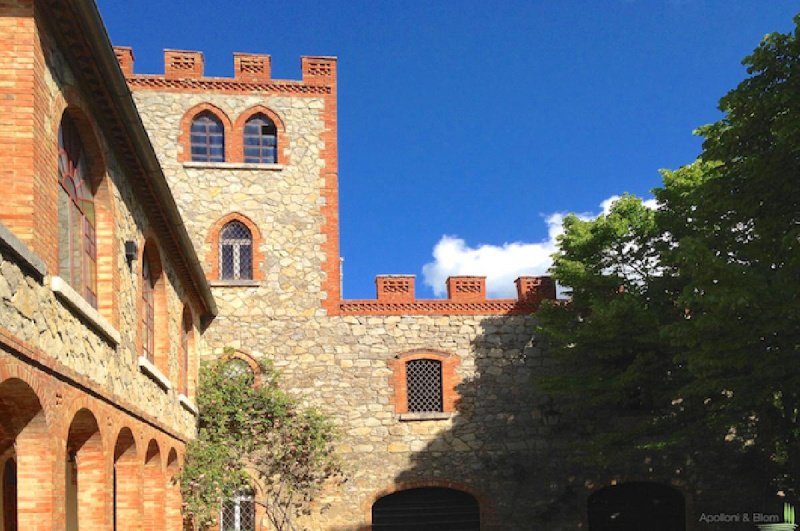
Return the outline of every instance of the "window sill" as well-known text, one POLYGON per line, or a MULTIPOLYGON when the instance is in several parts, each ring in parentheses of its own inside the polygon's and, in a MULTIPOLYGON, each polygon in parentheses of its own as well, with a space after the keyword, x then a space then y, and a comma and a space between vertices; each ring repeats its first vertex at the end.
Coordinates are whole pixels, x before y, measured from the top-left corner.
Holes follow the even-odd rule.
POLYGON ((398 416, 398 420, 405 422, 406 421, 425 421, 448 420, 455 416, 455 412, 415 412, 411 413, 400 413, 398 416))
POLYGON ((155 365, 146 358, 142 356, 138 356, 138 363, 140 370, 152 379, 165 391, 169 391, 172 387, 171 383, 155 365))
POLYGON ((258 287, 260 284, 260 282, 255 280, 247 280, 238 279, 234 280, 212 280, 208 282, 211 287, 258 287))
POLYGON ((35 254, 29 249, 27 245, 20 240, 8 229, 0 222, 0 242, 21 260, 23 265, 38 276, 37 280, 41 282, 47 273, 46 264, 35 254))
POLYGON ((199 416, 199 411, 196 405, 192 403, 188 397, 181 393, 178 397, 179 402, 184 408, 195 416, 199 416))
POLYGON ((232 162, 210 162, 188 161, 182 163, 185 168, 227 169, 231 170, 235 169, 240 170, 265 171, 281 171, 286 167, 282 164, 256 163, 232 162))
POLYGON ((109 341, 115 347, 120 344, 121 340, 120 333, 94 308, 80 295, 62 278, 57 276, 52 276, 50 283, 51 290, 71 309, 81 317, 93 328, 109 341))

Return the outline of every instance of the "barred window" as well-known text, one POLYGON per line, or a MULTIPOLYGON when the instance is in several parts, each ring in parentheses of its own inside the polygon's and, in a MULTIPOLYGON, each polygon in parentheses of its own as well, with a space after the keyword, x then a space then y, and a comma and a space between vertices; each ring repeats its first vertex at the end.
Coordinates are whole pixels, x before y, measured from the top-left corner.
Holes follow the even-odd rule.
POLYGON ((180 354, 180 392, 187 397, 189 396, 188 388, 189 370, 189 359, 190 337, 192 333, 192 318, 188 307, 184 309, 181 329, 180 354))
POLYGON ((436 360, 428 359, 407 361, 406 365, 408 412, 443 412, 442 373, 442 363, 436 360))
POLYGON ((242 223, 238 221, 231 221, 222 228, 219 241, 219 270, 221 279, 252 279, 252 235, 249 229, 242 223))
POLYGON ((249 119, 244 126, 244 161, 248 163, 277 163, 277 129, 272 120, 262 113, 258 113, 249 119))
POLYGON ((219 531, 256 531, 256 526, 255 522, 256 516, 254 496, 252 490, 242 492, 238 492, 232 497, 224 501, 221 508, 219 518, 220 522, 219 531))
POLYGON ((75 291, 81 294, 92 307, 97 307, 96 271, 96 226, 94 197, 88 177, 87 162, 87 155, 74 122, 67 114, 61 120, 58 132, 58 169, 60 186, 58 190, 58 235, 59 275, 66 280, 75 291))
POLYGON ((195 117, 192 121, 190 133, 191 161, 212 162, 224 162, 224 127, 222 123, 215 115, 210 112, 202 112, 195 117))

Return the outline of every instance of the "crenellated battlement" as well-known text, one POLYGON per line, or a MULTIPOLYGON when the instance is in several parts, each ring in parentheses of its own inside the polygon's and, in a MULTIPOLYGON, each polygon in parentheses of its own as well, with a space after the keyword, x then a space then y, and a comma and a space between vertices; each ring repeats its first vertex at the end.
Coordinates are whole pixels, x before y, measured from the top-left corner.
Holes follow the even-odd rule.
POLYGON ((271 56, 266 54, 257 54, 237 52, 233 54, 234 77, 206 77, 204 70, 204 55, 201 51, 168 49, 164 50, 164 74, 140 74, 134 72, 135 59, 132 47, 115 46, 114 51, 123 73, 131 85, 137 89, 146 88, 159 89, 235 91, 281 91, 297 94, 330 94, 335 90, 337 57, 323 56, 301 56, 302 80, 272 80, 271 75, 271 56))
POLYGON ((517 299, 487 299, 486 294, 486 276, 450 276, 446 282, 448 294, 447 299, 416 299, 414 291, 415 283, 415 275, 380 275, 376 277, 376 299, 368 300, 343 300, 340 306, 341 313, 347 315, 371 314, 376 315, 499 315, 532 313, 537 309, 542 300, 556 300, 556 289, 554 280, 548 276, 527 276, 516 278, 517 299))

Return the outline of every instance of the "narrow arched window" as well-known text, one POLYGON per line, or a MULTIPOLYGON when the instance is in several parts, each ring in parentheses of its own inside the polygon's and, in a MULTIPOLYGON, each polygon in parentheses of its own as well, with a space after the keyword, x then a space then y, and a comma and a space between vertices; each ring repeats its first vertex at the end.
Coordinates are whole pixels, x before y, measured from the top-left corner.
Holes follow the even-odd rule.
POLYGON ((221 230, 219 241, 219 264, 220 278, 229 280, 240 279, 252 279, 252 235, 249 229, 242 223, 238 221, 229 221, 221 230))
POLYGON ((252 489, 245 489, 237 492, 231 497, 223 501, 220 512, 219 519, 219 527, 220 531, 254 531, 256 528, 256 515, 254 494, 252 489))
POLYGON ((277 129, 273 121, 261 112, 252 117, 245 123, 244 130, 244 161, 248 163, 277 163, 277 129))
POLYGON ((141 316, 142 344, 142 355, 151 362, 155 363, 155 284, 156 279, 154 273, 147 248, 144 249, 142 260, 142 301, 141 316))
POLYGON ((180 391, 184 396, 189 397, 188 383, 189 379, 190 340, 192 334, 193 326, 191 314, 188 307, 184 309, 181 328, 180 347, 180 391))
POLYGON ((96 222, 93 192, 89 178, 87 156, 75 123, 68 115, 63 115, 58 132, 58 162, 59 182, 58 213, 59 239, 58 243, 59 263, 59 275, 63 278, 94 307, 97 308, 96 269, 96 222))
POLYGON ((190 141, 191 147, 191 160, 203 162, 224 162, 225 158, 224 147, 224 127, 221 121, 215 115, 210 112, 202 112, 192 120, 190 141))
POLYGON ((410 360, 406 364, 407 412, 443 412, 443 403, 442 364, 439 360, 427 359, 410 360))

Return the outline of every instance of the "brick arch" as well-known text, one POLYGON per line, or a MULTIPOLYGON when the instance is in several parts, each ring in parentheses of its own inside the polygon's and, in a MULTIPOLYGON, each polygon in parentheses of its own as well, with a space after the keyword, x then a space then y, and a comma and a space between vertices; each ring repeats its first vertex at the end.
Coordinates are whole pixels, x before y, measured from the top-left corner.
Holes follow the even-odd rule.
POLYGON ((246 362, 252 371, 254 376, 254 383, 255 389, 259 387, 261 383, 262 366, 251 354, 241 350, 235 349, 227 349, 219 359, 221 364, 234 359, 246 362))
POLYGON ((210 112, 222 122, 224 130, 224 158, 226 162, 231 161, 232 148, 231 139, 233 132, 232 122, 226 113, 220 108, 210 103, 204 102, 192 107, 185 112, 181 119, 178 140, 178 144, 179 148, 177 156, 178 162, 191 162, 190 131, 191 124, 194 117, 203 112, 210 112))
POLYGON ((143 481, 143 528, 147 530, 157 530, 165 528, 164 496, 166 484, 163 454, 156 438, 149 440, 144 456, 143 481))
POLYGON ((165 508, 164 506, 166 525, 166 529, 181 529, 182 525, 181 504, 182 500, 181 495, 179 477, 181 466, 180 458, 176 449, 172 446, 167 455, 165 481, 165 508))
POLYGON ((130 427, 124 426, 117 431, 113 454, 114 464, 114 502, 114 512, 116 521, 120 526, 124 522, 140 522, 142 517, 142 484, 141 449, 130 427))
MULTIPOLYGON (((97 415, 87 407, 79 407, 72 417, 66 439, 66 450, 65 471, 66 489, 65 504, 68 528, 72 522, 94 529, 106 528, 110 523, 109 519, 112 497, 112 488, 110 471, 106 457, 105 441, 97 415)), ((83 398, 74 402, 81 403, 83 398)))
POLYGON ((457 390, 460 379, 455 371, 461 360, 457 355, 439 350, 422 348, 408 351, 398 354, 388 361, 389 367, 392 371, 389 377, 389 384, 392 390, 391 401, 394 405, 396 413, 408 413, 407 373, 406 364, 410 361, 424 359, 432 359, 440 362, 442 366, 442 400, 443 412, 455 412, 460 395, 457 390))
POLYGON ((155 320, 154 325, 154 359, 150 360, 169 380, 169 358, 170 352, 169 329, 169 319, 167 295, 167 280, 162 258, 163 254, 157 239, 153 235, 152 231, 146 231, 140 240, 137 259, 138 267, 136 271, 137 282, 136 303, 136 349, 137 355, 144 355, 143 332, 142 316, 144 311, 144 305, 142 299, 142 291, 144 287, 142 274, 144 254, 147 249, 151 275, 156 277, 154 292, 155 320))
POLYGON ((239 212, 232 212, 218 219, 210 228, 206 240, 209 245, 209 250, 206 258, 208 275, 209 280, 220 280, 219 261, 219 237, 223 227, 228 223, 232 221, 236 221, 240 222, 247 227, 251 234, 252 240, 253 280, 258 281, 264 279, 265 258, 262 250, 263 238, 258 227, 250 218, 239 212))
MULTIPOLYGON (((116 223, 116 206, 113 184, 108 176, 105 143, 100 131, 80 93, 76 88, 66 85, 57 95, 52 105, 50 132, 52 145, 42 148, 43 155, 48 156, 48 165, 57 169, 58 158, 57 147, 58 130, 64 117, 68 115, 76 126, 88 159, 89 178, 91 182, 95 209, 96 279, 97 308, 103 317, 115 326, 119 327, 118 297, 119 287, 119 280, 117 276, 118 243, 115 237, 116 223), (52 160, 47 154, 52 146, 53 156, 52 160)), ((53 248, 56 252, 47 266, 58 272, 57 230, 54 235, 53 248)), ((57 206, 54 207, 49 215, 53 228, 58 226, 57 206)), ((49 172, 57 177, 57 171, 49 172)), ((58 205, 54 196, 53 205, 58 205)), ((43 255, 48 261, 49 255, 43 255)))
POLYGON ((288 140, 286 135, 284 122, 280 115, 271 109, 263 105, 257 105, 247 109, 239 115, 233 125, 231 144, 232 150, 230 160, 233 162, 244 162, 244 147, 243 143, 244 125, 250 118, 257 114, 262 113, 275 123, 277 134, 277 164, 288 164, 288 140))
POLYGON ((54 524, 54 511, 52 505, 55 501, 53 483, 56 459, 56 450, 55 439, 40 397, 45 395, 42 387, 29 380, 29 372, 24 369, 17 371, 18 366, 10 367, 11 364, 1 364, 0 369, 0 417, 3 421, 0 425, 0 453, 5 453, 8 449, 14 448, 10 456, 15 460, 17 484, 16 493, 16 504, 12 511, 20 529, 31 529, 41 526, 47 529, 54 524))
POLYGON ((364 500, 362 504, 362 512, 366 525, 358 531, 372 531, 372 507, 379 499, 397 492, 419 488, 445 488, 467 493, 477 500, 480 511, 481 528, 489 525, 494 519, 496 512, 496 508, 491 498, 478 489, 469 484, 458 481, 443 479, 422 479, 418 480, 393 482, 386 487, 375 492, 364 500))

